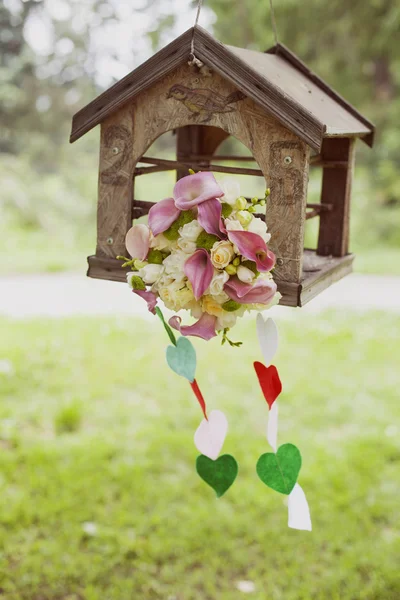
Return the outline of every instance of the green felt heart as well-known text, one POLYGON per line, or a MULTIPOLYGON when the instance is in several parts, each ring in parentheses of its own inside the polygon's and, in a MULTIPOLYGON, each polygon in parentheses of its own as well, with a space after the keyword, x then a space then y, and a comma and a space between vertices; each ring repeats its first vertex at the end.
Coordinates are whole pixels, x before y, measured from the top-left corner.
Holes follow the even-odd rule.
POLYGON ((166 352, 166 357, 168 364, 173 371, 189 380, 189 382, 193 382, 195 377, 196 363, 196 353, 194 347, 188 339, 184 337, 181 337, 177 339, 176 346, 168 346, 166 352))
POLYGON ((216 493, 217 497, 221 497, 226 492, 236 479, 238 472, 238 464, 233 456, 227 454, 222 456, 221 456, 215 461, 203 455, 198 456, 196 462, 196 470, 199 475, 207 484, 213 488, 216 493))
POLYGON ((266 485, 279 492, 284 494, 289 495, 295 486, 301 467, 302 461, 300 452, 297 447, 289 443, 279 447, 276 453, 265 453, 259 457, 256 468, 258 476, 266 485))

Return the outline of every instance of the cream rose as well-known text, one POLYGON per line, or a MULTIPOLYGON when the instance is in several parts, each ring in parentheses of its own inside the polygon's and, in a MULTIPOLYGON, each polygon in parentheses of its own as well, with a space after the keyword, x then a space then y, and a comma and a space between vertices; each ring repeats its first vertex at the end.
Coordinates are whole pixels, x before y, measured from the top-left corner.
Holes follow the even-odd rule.
POLYGON ((182 283, 174 282, 166 286, 159 288, 159 294, 162 301, 163 301, 167 308, 177 311, 187 307, 194 299, 193 293, 186 286, 182 286, 182 283))
POLYGON ((210 295, 217 296, 223 292, 224 285, 228 281, 229 277, 228 273, 224 271, 216 271, 210 284, 209 289, 210 295))
POLYGON ((196 219, 182 226, 179 230, 180 237, 186 240, 191 242, 195 242, 200 233, 204 230, 196 219))
POLYGON ((214 267, 218 269, 224 269, 231 261, 234 255, 234 249, 232 243, 228 241, 222 241, 218 242, 215 242, 211 250, 211 261, 214 267))

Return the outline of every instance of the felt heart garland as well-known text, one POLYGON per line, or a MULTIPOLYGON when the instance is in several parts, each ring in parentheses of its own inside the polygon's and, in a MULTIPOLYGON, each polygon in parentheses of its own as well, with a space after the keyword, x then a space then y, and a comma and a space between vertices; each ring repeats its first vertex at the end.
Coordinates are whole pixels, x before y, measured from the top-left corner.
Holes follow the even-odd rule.
POLYGON ((166 359, 169 366, 174 372, 188 380, 202 410, 204 417, 194 435, 194 442, 196 447, 201 453, 196 462, 196 469, 200 477, 216 491, 217 497, 221 496, 227 491, 234 481, 237 475, 238 469, 237 463, 233 456, 227 454, 218 458, 225 440, 228 428, 228 422, 223 412, 218 410, 211 411, 209 416, 207 416, 206 404, 198 384, 195 378, 196 366, 197 362, 195 349, 187 337, 180 337, 176 339, 174 334, 164 318, 162 311, 156 306, 156 313, 159 317, 173 345, 166 348, 166 359))
POLYGON ((276 325, 272 319, 264 320, 260 313, 257 317, 257 333, 262 353, 268 367, 259 362, 254 362, 254 366, 261 390, 269 408, 267 432, 267 439, 274 452, 266 453, 259 457, 256 467, 257 474, 263 483, 272 489, 288 496, 288 526, 295 529, 311 531, 312 527, 308 503, 305 495, 297 480, 301 468, 302 460, 300 452, 297 447, 292 444, 285 444, 277 448, 278 421, 278 404, 277 399, 283 389, 278 372, 275 366, 270 364, 276 352, 278 345, 278 334, 276 325))

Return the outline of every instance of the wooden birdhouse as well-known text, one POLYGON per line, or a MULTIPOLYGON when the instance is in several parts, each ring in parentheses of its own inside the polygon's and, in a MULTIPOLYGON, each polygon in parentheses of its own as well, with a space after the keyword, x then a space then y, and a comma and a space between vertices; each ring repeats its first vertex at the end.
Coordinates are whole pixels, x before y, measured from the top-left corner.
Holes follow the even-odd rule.
POLYGON ((116 256, 126 254, 124 238, 133 220, 147 213, 153 202, 135 198, 134 178, 161 171, 176 170, 178 178, 188 174, 188 168, 264 177, 270 190, 266 211, 266 219, 272 236, 270 246, 278 258, 274 276, 282 296, 281 305, 302 306, 325 288, 351 271, 353 255, 349 253, 349 215, 355 139, 361 138, 372 147, 375 127, 280 43, 265 53, 223 45, 198 26, 185 33, 78 112, 73 118, 71 143, 97 125, 101 125, 96 254, 88 258, 90 277, 125 282, 125 274, 116 256), (259 168, 222 167, 221 162, 243 160, 239 157, 217 155, 218 146, 229 136, 234 136, 248 148, 259 168), (176 161, 143 156, 158 137, 172 129, 176 132, 176 161), (307 204, 307 190, 310 167, 323 169, 320 203, 307 204), (303 249, 306 218, 319 218, 318 246, 315 250, 303 249), (188 64, 193 40, 197 64, 188 64))

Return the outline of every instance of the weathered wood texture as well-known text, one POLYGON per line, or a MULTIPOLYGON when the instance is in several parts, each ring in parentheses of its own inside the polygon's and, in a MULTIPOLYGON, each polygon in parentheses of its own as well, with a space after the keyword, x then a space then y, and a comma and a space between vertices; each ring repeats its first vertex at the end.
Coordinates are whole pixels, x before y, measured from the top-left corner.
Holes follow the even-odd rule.
POLYGON ((132 222, 132 211, 131 200, 133 193, 133 181, 132 176, 134 168, 134 161, 132 152, 133 142, 133 119, 130 111, 125 111, 111 116, 102 123, 101 130, 100 156, 98 190, 97 229, 97 245, 96 252, 97 256, 107 256, 114 257, 125 252, 125 235, 132 222))
POLYGON ((334 161, 347 161, 347 168, 323 168, 321 203, 332 204, 332 210, 321 213, 317 251, 319 255, 340 257, 348 254, 349 238, 349 218, 351 189, 355 152, 355 140, 347 138, 337 139, 333 138, 323 140, 322 153, 323 160, 334 161))
MULTIPOLYGON (((210 146, 205 150, 208 154, 218 141, 214 128, 218 128, 240 140, 251 152, 264 175, 271 192, 267 206, 267 222, 272 235, 271 246, 278 258, 276 277, 293 282, 300 281, 306 204, 306 192, 308 173, 309 147, 294 134, 268 115, 250 99, 239 93, 235 88, 216 73, 203 75, 185 64, 160 80, 126 107, 104 123, 103 139, 112 139, 116 123, 131 131, 132 139, 129 161, 124 163, 118 171, 107 163, 107 172, 112 168, 118 182, 117 189, 112 193, 110 180, 104 181, 101 175, 99 218, 99 247, 102 256, 122 254, 121 242, 127 231, 132 208, 131 189, 127 180, 129 169, 132 177, 134 167, 157 137, 168 131, 193 124, 211 126, 210 146), (109 238, 114 240, 113 245, 106 245, 109 238)), ((108 144, 108 153, 120 142, 113 141, 108 144)), ((112 160, 107 153, 107 161, 112 160)))
MULTIPOLYGON (((302 276, 300 283, 293 283, 285 281, 277 281, 278 290, 282 295, 279 305, 294 307, 303 306, 322 291, 352 271, 353 254, 341 258, 321 257, 316 255, 315 251, 305 250, 302 276)), ((126 283, 126 273, 129 272, 129 268, 122 269, 120 260, 109 258, 100 258, 96 256, 89 256, 88 261, 89 266, 88 273, 90 277, 126 283)))
MULTIPOLYGON (((227 46, 218 41, 200 27, 195 27, 194 32, 194 45, 196 57, 214 70, 299 137, 315 149, 320 149, 323 138, 327 135, 351 135, 367 138, 372 143, 373 126, 365 119, 360 119, 356 110, 343 101, 321 81, 305 72, 304 65, 280 54, 269 54, 227 46)), ((80 111, 73 118, 71 141, 75 140, 158 82, 163 76, 188 60, 193 29, 190 29, 80 111)))
POLYGON ((363 141, 372 147, 374 139, 375 125, 367 119, 353 106, 334 90, 317 75, 311 69, 283 44, 279 43, 268 50, 267 53, 277 55, 293 65, 300 73, 304 74, 307 79, 319 88, 329 97, 342 107, 359 122, 365 126, 368 131, 366 136, 362 137, 363 141))

